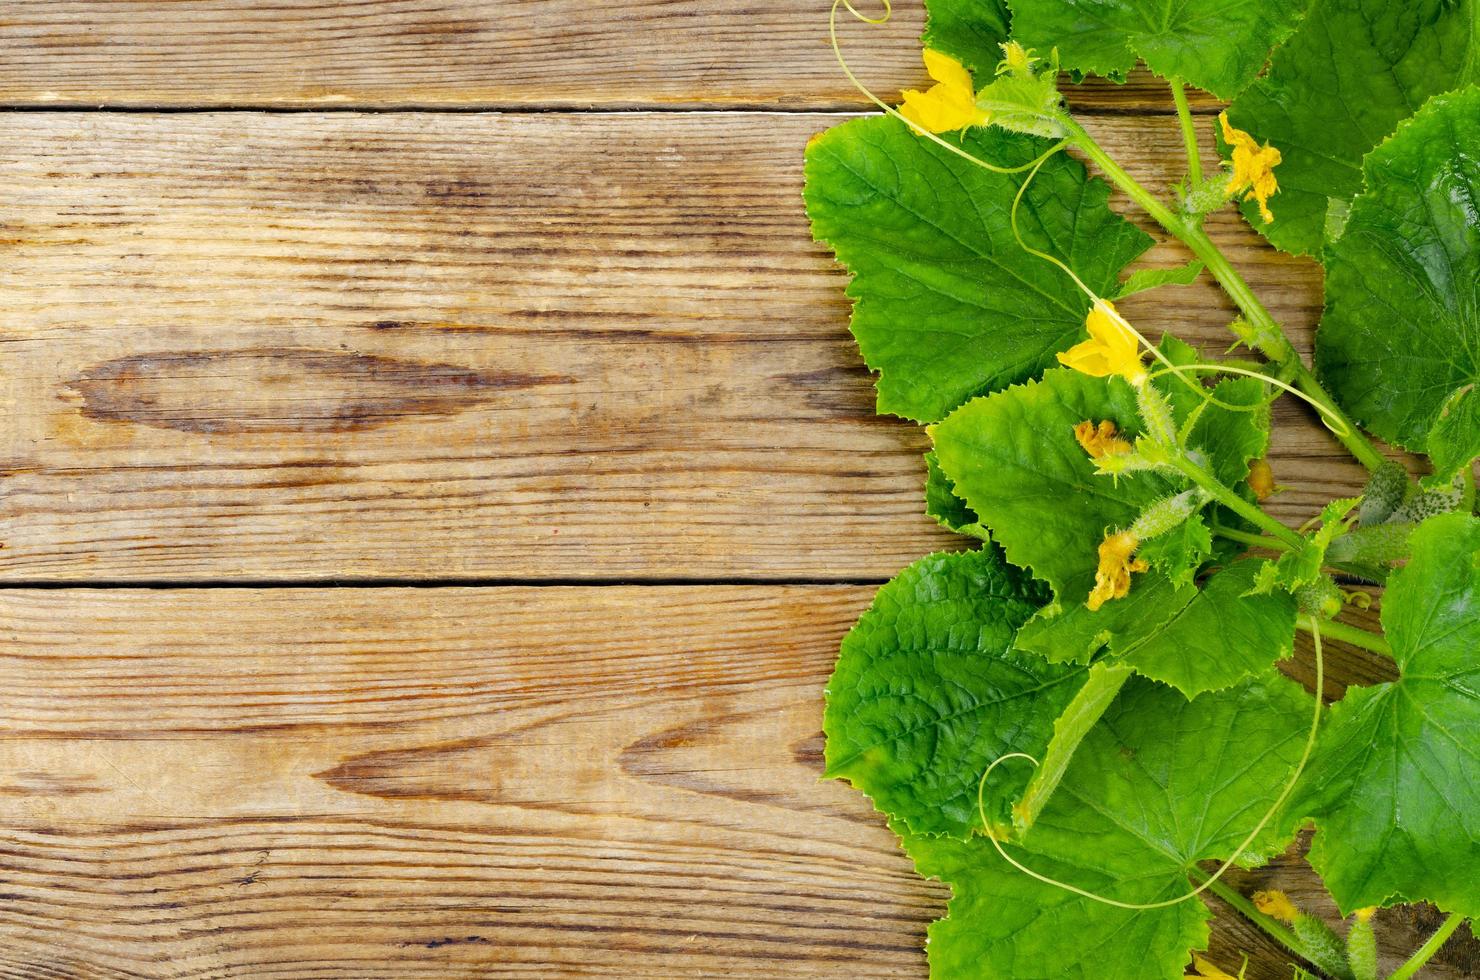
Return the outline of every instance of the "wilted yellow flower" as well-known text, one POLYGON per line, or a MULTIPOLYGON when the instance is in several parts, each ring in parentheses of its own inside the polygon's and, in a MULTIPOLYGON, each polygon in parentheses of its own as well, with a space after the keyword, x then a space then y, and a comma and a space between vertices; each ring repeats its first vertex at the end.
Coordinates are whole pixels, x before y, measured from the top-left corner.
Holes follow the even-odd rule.
POLYGON ((964 66, 951 57, 927 48, 923 52, 923 59, 928 73, 937 83, 927 91, 907 90, 902 93, 903 102, 899 108, 900 113, 909 121, 933 133, 947 132, 987 124, 990 114, 978 108, 970 74, 964 66))
POLYGON ((1016 41, 1009 41, 1000 45, 1005 57, 996 65, 996 73, 1000 75, 1010 72, 1021 77, 1032 76, 1033 68, 1037 60, 1032 49, 1026 49, 1016 41))
POLYGON ((1131 558, 1140 543, 1138 537, 1127 530, 1106 535, 1098 550, 1099 560, 1095 584, 1085 605, 1092 611, 1097 611, 1106 601, 1124 597, 1130 591, 1131 573, 1147 571, 1149 567, 1144 560, 1131 558))
POLYGON ((1248 484, 1258 500, 1265 500, 1274 493, 1276 486, 1271 466, 1266 459, 1260 458, 1251 461, 1249 465, 1248 484))
POLYGON ((1228 122, 1226 113, 1220 113, 1219 117, 1225 142, 1231 145, 1233 171, 1224 193, 1232 195, 1248 189, 1243 199, 1257 199, 1262 220, 1267 223, 1274 219, 1267 205, 1268 199, 1280 189, 1272 171, 1281 161, 1281 152, 1266 143, 1262 148, 1249 133, 1233 128, 1228 122))
POLYGON ((1074 425, 1074 434, 1077 442, 1092 458, 1098 459, 1108 456, 1133 451, 1133 446, 1127 441, 1118 437, 1117 427, 1113 421, 1107 419, 1100 422, 1098 426, 1087 420, 1074 425))
POLYGON ((1290 900, 1283 892, 1277 890, 1257 891, 1251 898, 1259 911, 1274 918, 1287 923, 1293 923, 1300 913, 1290 900))
POLYGON ((1057 358, 1061 364, 1088 375, 1099 377, 1118 375, 1138 387, 1147 379, 1147 372, 1142 364, 1139 341, 1133 332, 1127 328, 1112 304, 1100 298, 1086 316, 1086 328, 1091 338, 1066 351, 1058 353, 1057 358))

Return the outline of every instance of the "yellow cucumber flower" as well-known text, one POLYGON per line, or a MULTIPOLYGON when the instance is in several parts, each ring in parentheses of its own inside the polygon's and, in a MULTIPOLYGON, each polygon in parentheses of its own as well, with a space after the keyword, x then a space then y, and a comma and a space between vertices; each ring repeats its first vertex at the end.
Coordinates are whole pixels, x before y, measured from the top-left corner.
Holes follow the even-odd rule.
POLYGON ((1195 973, 1187 975, 1183 980, 1240 980, 1244 977, 1247 966, 1235 977, 1198 955, 1194 954, 1193 961, 1195 973))
POLYGON ((1089 595, 1085 606, 1092 611, 1097 611, 1106 601, 1125 597, 1130 590, 1132 573, 1148 571, 1149 566, 1144 560, 1131 557, 1140 543, 1139 538, 1127 530, 1106 535, 1098 549, 1099 561, 1094 588, 1089 595))
POLYGON ((1277 890, 1257 891, 1252 897, 1253 902, 1258 910, 1264 914, 1289 924, 1293 923, 1300 913, 1287 896, 1282 892, 1277 890))
POLYGON ((927 91, 907 90, 902 93, 903 101, 899 108, 900 113, 909 121, 932 133, 943 133, 987 124, 990 115, 977 107, 971 75, 964 66, 949 56, 927 48, 923 52, 923 60, 929 74, 937 83, 927 91))
POLYGON ((1097 425, 1087 420, 1074 425, 1074 433, 1077 443, 1094 459, 1100 459, 1106 456, 1130 452, 1134 448, 1129 442, 1118 437, 1118 431, 1114 421, 1106 419, 1097 425))
POLYGON ((1097 377, 1119 375, 1138 388, 1147 379, 1147 373, 1142 363, 1139 341, 1108 300, 1098 299, 1086 318, 1086 328, 1091 338, 1066 351, 1058 353, 1057 358, 1060 363, 1082 373, 1097 377))
POLYGON ((1250 134, 1230 126, 1225 112, 1218 115, 1224 139, 1232 148, 1232 173, 1224 193, 1232 195, 1248 189, 1243 200, 1256 199, 1264 223, 1273 221, 1273 215, 1267 205, 1268 199, 1280 190, 1272 169, 1282 161, 1278 150, 1266 143, 1262 148, 1250 134))
POLYGON ((1258 458, 1249 462, 1248 484, 1258 500, 1262 501, 1269 498, 1277 489, 1272 469, 1266 458, 1258 458))

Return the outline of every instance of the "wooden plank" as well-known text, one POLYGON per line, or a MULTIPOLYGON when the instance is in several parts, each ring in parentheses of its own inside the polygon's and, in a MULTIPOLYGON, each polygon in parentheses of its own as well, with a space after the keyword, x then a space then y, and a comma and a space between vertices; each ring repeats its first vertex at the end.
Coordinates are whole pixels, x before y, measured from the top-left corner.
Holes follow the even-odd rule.
MULTIPOLYGON (((392 577, 884 578, 916 556, 952 543, 920 514, 922 433, 913 425, 872 417, 870 381, 846 332, 845 276, 810 239, 799 199, 803 143, 836 116, 726 113, 586 115, 252 114, 25 114, 0 115, 0 229, 3 233, 0 402, 10 413, 0 445, 0 575, 17 580, 392 577)), ((1295 406, 1278 410, 1275 472, 1292 490, 1270 503, 1280 518, 1301 522, 1331 497, 1360 488, 1361 470, 1295 406)), ((1320 297, 1318 267, 1267 250, 1235 214, 1208 224, 1274 309, 1307 344, 1320 297)), ((1234 310, 1216 287, 1203 283, 1132 299, 1123 306, 1149 334, 1164 328, 1220 349, 1234 310)), ((1094 130, 1154 187, 1170 183, 1179 144, 1172 120, 1104 117, 1094 130)), ((1181 247, 1160 246, 1147 262, 1180 263, 1181 247)))
MULTIPOLYGON (((712 0, 637 0, 612 9, 574 0, 362 0, 328 4, 318 0, 177 0, 164 6, 150 0, 9 0, 0 23, 0 104, 58 106, 188 106, 603 107, 720 105, 812 109, 866 106, 839 69, 827 41, 827 0, 762 0, 740 5, 712 0)), ((917 41, 924 18, 922 4, 900 2, 891 24, 869 28, 843 19, 841 35, 851 65, 885 99, 925 82, 917 41)), ((1070 89, 1077 105, 1127 108, 1164 102, 1165 84, 1138 72, 1126 88, 1099 82, 1070 89)))
MULTIPOLYGON (((22 978, 537 976, 923 976, 923 925, 943 911, 944 887, 917 879, 866 800, 841 784, 819 782, 821 693, 841 634, 870 599, 871 588, 775 586, 332 590, 9 590, 0 592, 0 705, 0 976, 22 978)), ((1252 980, 1289 980, 1283 957, 1255 933, 1227 924, 1214 941, 1220 960, 1236 965, 1239 948, 1253 954, 1252 980)), ((1371 655, 1332 645, 1332 671, 1343 677, 1370 671, 1371 655)), ((1391 956, 1415 939, 1414 928, 1397 919, 1381 931, 1391 956)), ((1310 875, 1289 860, 1262 878, 1309 889, 1310 875)))

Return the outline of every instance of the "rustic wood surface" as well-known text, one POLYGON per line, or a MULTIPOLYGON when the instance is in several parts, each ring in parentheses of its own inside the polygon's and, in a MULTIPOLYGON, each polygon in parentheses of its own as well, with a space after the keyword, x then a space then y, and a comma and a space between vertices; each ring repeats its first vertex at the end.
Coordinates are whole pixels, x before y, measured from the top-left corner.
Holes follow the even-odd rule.
MULTIPOLYGON (((882 580, 925 551, 961 546, 919 515, 921 432, 873 414, 871 386, 847 335, 843 275, 810 239, 799 201, 802 144, 865 103, 841 80, 825 42, 826 3, 647 0, 613 9, 565 0, 8 0, 0 25, 0 451, 0 978, 923 977, 921 943, 949 891, 915 876, 866 799, 821 774, 821 692, 840 638, 882 580)), ((1070 95, 1097 136, 1153 187, 1172 180, 1180 143, 1158 82, 1138 72, 1125 87, 1089 82, 1070 95)), ((1273 461, 1285 491, 1269 508, 1293 524, 1362 477, 1303 411, 1280 407, 1273 461)), ((1306 347, 1320 308, 1319 269, 1271 252, 1232 214, 1209 228, 1306 347)), ((844 28, 853 63, 884 95, 920 82, 917 4, 902 4, 888 29, 844 28)), ((1231 305, 1203 282, 1122 305, 1141 325, 1221 348, 1231 305)), ((1211 955, 1256 980, 1289 980, 1288 959, 1236 916, 1219 915, 1211 955)), ((1333 644, 1326 695, 1391 676, 1380 658, 1333 644)), ((1234 879, 1246 891, 1275 884, 1316 903, 1320 886, 1294 850, 1270 869, 1234 879)), ((1388 962, 1435 925, 1420 912, 1381 919, 1388 962)), ((1428 975, 1441 980, 1475 974, 1475 946, 1452 941, 1428 975)), ((1144 262, 1179 264, 1181 250, 1161 244, 1144 262)), ((1287 669, 1310 684, 1308 648, 1287 669)))

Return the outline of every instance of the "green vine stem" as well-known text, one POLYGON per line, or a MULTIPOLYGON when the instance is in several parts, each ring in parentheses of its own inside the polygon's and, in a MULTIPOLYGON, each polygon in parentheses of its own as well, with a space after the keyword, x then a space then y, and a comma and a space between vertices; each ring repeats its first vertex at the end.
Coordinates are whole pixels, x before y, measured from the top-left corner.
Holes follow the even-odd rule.
POLYGON ((1198 143, 1195 126, 1188 102, 1183 81, 1180 77, 1174 76, 1168 79, 1176 106, 1178 116, 1188 161, 1188 186, 1194 188, 1201 184, 1203 179, 1198 143))
MULTIPOLYGON (((1208 889, 1247 918, 1255 925, 1290 951, 1303 959, 1310 961, 1309 952, 1292 931, 1273 918, 1258 910, 1252 901, 1221 880, 1214 880, 1208 889)), ((1199 870, 1194 873, 1194 878, 1206 881, 1209 876, 1199 870)))
POLYGON ((1259 547, 1282 552, 1290 550, 1289 546, 1283 541, 1268 535, 1260 535, 1215 525, 1212 530, 1218 536, 1253 547, 1259 547))
POLYGON ((1401 966, 1389 976, 1388 980, 1407 980, 1412 977, 1432 958, 1464 920, 1464 917, 1456 913, 1449 916, 1429 939, 1401 966))
POLYGON ((1322 414, 1338 423, 1332 432, 1364 466, 1373 472, 1385 462, 1385 457, 1360 431, 1356 425, 1337 405, 1306 366, 1278 324, 1247 283, 1198 224, 1174 212, 1136 181, 1076 122, 1065 114, 1060 121, 1068 133, 1071 144, 1086 154, 1116 186, 1123 191, 1167 231, 1188 246, 1219 283, 1248 320, 1259 339, 1259 349, 1286 373, 1298 389, 1321 407, 1322 414))
POLYGON ((1181 453, 1170 453, 1167 460, 1168 464, 1182 473, 1214 499, 1289 547, 1295 549, 1304 549, 1306 542, 1302 536, 1280 523, 1224 485, 1205 469, 1181 453))
POLYGON ((1392 648, 1384 637, 1366 630, 1330 620, 1320 620, 1318 624, 1315 617, 1307 614, 1302 614, 1297 617, 1297 627, 1311 633, 1318 627, 1323 637, 1344 642, 1391 658, 1393 654, 1392 648))

